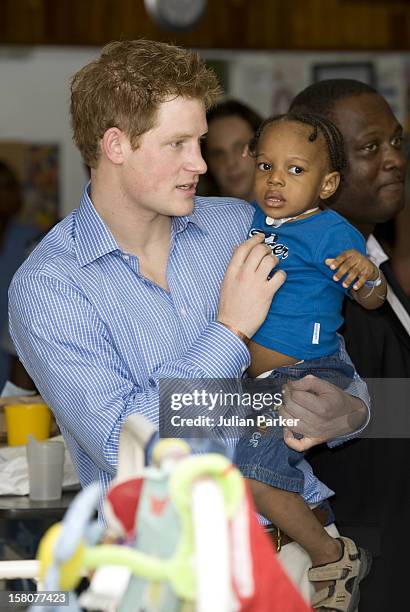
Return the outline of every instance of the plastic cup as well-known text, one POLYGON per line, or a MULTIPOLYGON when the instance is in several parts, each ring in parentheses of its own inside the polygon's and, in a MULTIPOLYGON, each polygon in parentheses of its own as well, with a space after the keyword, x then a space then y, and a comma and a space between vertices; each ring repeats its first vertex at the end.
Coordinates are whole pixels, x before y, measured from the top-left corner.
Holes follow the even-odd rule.
POLYGON ((50 435, 51 425, 51 412, 46 404, 38 403, 28 404, 10 404, 5 407, 5 411, 7 434, 7 441, 9 446, 17 446, 27 444, 30 433, 35 438, 40 441, 47 439, 50 435))
POLYGON ((29 498, 35 501, 55 500, 61 498, 62 490, 65 447, 63 442, 49 440, 41 442, 37 442, 31 435, 27 445, 27 455, 29 479, 29 498))

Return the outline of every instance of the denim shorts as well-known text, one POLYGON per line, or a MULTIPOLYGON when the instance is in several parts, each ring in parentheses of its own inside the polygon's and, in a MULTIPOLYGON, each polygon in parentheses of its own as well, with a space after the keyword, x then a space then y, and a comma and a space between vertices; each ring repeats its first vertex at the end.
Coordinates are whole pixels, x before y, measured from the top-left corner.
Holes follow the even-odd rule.
MULTIPOLYGON (((288 447, 283 440, 283 430, 280 426, 262 428, 254 426, 240 440, 235 450, 234 462, 246 478, 250 478, 284 490, 302 493, 304 486, 304 477, 302 472, 297 466, 304 455, 288 447)), ((281 392, 284 384, 291 380, 297 380, 311 374, 332 383, 342 389, 347 388, 353 379, 355 368, 340 359, 339 352, 331 355, 301 362, 290 366, 285 366, 273 370, 265 380, 272 379, 272 393, 281 392)), ((278 416, 274 411, 266 412, 266 417, 273 417, 278 416)))

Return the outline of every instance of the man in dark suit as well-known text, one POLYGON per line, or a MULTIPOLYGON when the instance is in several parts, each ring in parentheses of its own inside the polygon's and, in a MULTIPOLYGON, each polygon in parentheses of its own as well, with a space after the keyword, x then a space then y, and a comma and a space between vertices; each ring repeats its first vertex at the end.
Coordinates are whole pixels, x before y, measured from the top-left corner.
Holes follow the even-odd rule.
MULTIPOLYGON (((396 281, 386 255, 372 234, 376 225, 392 218, 404 207, 405 158, 402 145, 402 129, 384 98, 369 86, 354 80, 339 79, 319 82, 305 89, 292 101, 291 110, 306 111, 326 116, 338 126, 344 138, 348 161, 348 166, 338 191, 327 203, 345 217, 362 232, 367 241, 368 254, 382 269, 389 283, 388 298, 382 307, 375 311, 367 312, 352 300, 346 300, 343 333, 349 353, 360 375, 367 378, 410 378, 410 302, 396 281)), ((333 450, 323 448, 313 451, 310 459, 316 475, 336 492, 333 505, 340 531, 374 553, 373 569, 361 586, 360 612, 385 612, 398 609, 406 599, 407 570, 410 545, 408 522, 410 511, 410 439, 360 439, 333 450)), ((394 404, 385 407, 394 416, 394 404)))

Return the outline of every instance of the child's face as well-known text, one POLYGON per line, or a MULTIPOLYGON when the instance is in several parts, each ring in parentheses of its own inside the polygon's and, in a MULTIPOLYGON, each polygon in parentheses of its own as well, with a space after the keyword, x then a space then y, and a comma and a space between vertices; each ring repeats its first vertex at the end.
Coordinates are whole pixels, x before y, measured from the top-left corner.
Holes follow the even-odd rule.
POLYGON ((339 172, 330 172, 327 150, 323 135, 319 132, 315 141, 309 141, 309 136, 313 131, 313 127, 294 122, 277 122, 268 127, 263 131, 258 143, 256 162, 254 193, 260 207, 266 215, 272 218, 283 218, 297 215, 317 206, 320 200, 330 197, 336 190, 340 180, 339 172))

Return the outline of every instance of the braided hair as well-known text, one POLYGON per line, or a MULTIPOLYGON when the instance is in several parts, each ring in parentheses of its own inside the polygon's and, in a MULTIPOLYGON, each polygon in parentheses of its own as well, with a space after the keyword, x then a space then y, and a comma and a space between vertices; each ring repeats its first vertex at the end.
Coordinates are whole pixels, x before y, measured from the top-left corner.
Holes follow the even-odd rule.
POLYGON ((254 158, 257 154, 257 148, 258 142, 263 132, 267 127, 279 122, 294 122, 310 126, 313 130, 307 139, 312 143, 317 139, 319 131, 323 135, 327 148, 331 171, 338 171, 340 174, 347 164, 343 138, 339 129, 329 119, 309 113, 290 112, 288 113, 274 116, 269 118, 262 122, 249 144, 249 154, 254 158))

